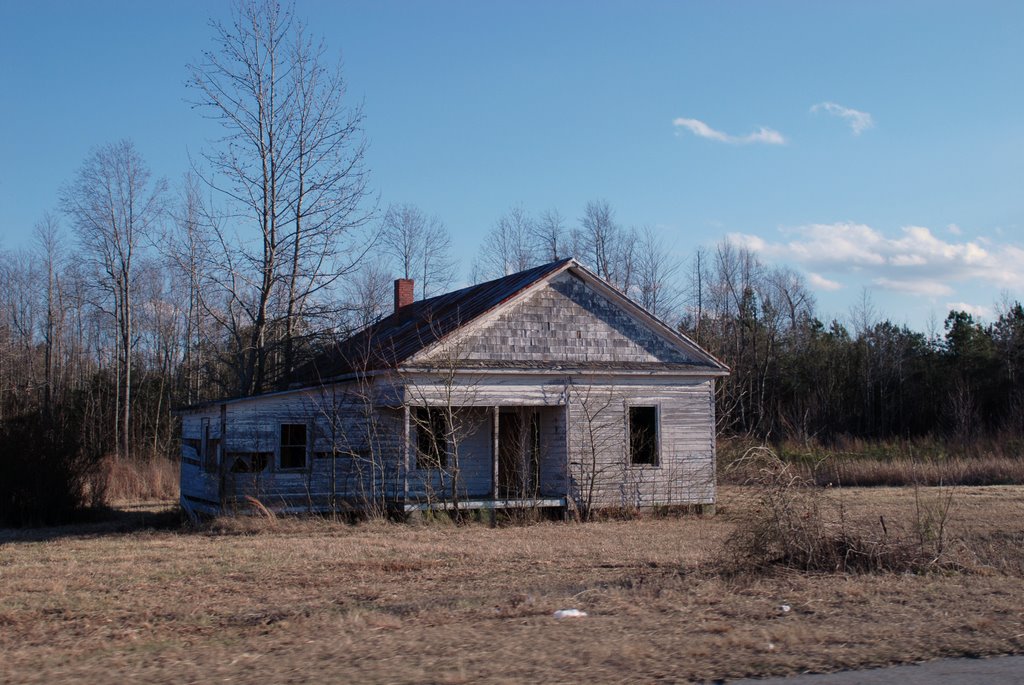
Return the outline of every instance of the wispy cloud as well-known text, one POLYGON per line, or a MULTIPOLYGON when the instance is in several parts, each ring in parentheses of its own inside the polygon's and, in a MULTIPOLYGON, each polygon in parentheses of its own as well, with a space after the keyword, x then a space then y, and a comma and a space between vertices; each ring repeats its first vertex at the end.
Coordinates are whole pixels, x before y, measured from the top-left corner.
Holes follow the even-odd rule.
MULTIPOLYGON (((868 225, 849 222, 830 224, 812 224, 782 230, 783 240, 771 241, 757 235, 731 234, 728 239, 772 259, 799 264, 815 275, 825 273, 832 277, 843 274, 866 279, 883 289, 932 297, 951 296, 957 283, 975 282, 1002 289, 1024 290, 1024 248, 1013 243, 988 241, 978 238, 970 240, 946 240, 923 226, 906 226, 893 238, 868 225)), ((809 282, 818 287, 829 288, 809 274, 809 282)))
POLYGON ((687 130, 697 136, 703 138, 731 144, 751 144, 755 143, 775 145, 782 145, 787 142, 784 136, 779 132, 769 128, 761 127, 749 134, 740 136, 731 135, 714 129, 698 119, 680 117, 673 120, 672 124, 678 130, 687 130))
POLYGON ((846 107, 833 102, 822 102, 812 106, 810 112, 815 113, 820 111, 824 111, 834 116, 837 116, 845 120, 850 127, 854 135, 859 135, 865 130, 874 127, 874 120, 871 114, 869 113, 846 107))
POLYGON ((808 280, 812 286, 820 290, 831 291, 839 290, 843 287, 841 283, 827 278, 819 274, 812 272, 807 272, 808 280))
POLYGON ((944 283, 924 278, 920 279, 910 278, 896 279, 884 277, 872 279, 873 284, 883 289, 915 295, 934 297, 951 295, 954 291, 950 286, 944 283))
POLYGON ((946 307, 950 310, 963 311, 976 317, 987 318, 992 317, 992 308, 984 305, 976 305, 965 302, 946 302, 946 307))

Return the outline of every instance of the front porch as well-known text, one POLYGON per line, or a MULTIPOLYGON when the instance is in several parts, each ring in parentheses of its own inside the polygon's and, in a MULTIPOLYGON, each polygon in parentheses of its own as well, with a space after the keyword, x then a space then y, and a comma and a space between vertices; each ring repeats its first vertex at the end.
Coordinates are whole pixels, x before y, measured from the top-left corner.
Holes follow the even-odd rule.
POLYGON ((568 472, 565 406, 476 406, 442 407, 435 405, 407 406, 405 510, 410 512, 431 510, 560 508, 567 506, 568 472))

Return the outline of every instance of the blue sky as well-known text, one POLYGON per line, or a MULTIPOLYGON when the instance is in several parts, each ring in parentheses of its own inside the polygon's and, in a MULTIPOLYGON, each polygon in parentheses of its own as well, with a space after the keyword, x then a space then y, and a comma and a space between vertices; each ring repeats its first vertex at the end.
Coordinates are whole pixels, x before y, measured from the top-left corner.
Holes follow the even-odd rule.
MULTIPOLYGON (((343 58, 351 95, 364 101, 372 183, 382 202, 411 202, 440 217, 451 231, 466 273, 482 234, 514 203, 536 212, 555 207, 574 223, 588 199, 608 199, 622 224, 656 226, 680 258, 727 237, 758 250, 768 262, 792 265, 813 282, 822 316, 845 316, 866 287, 880 313, 922 329, 953 306, 968 306, 985 315, 1002 293, 1024 298, 1024 3, 640 2, 300 2, 296 10, 343 58)), ((216 130, 186 103, 186 66, 211 45, 208 18, 228 16, 226 2, 6 2, 0 7, 0 248, 21 248, 44 211, 54 210, 59 190, 94 146, 130 136, 156 173, 175 183, 216 130)))

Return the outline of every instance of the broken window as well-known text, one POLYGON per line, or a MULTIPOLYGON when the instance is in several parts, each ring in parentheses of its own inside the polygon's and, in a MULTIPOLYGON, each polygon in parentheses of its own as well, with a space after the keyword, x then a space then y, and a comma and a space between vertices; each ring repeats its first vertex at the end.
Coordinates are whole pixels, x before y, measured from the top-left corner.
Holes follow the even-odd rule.
POLYGON ((655 466, 659 465, 658 444, 658 419, 656 406, 630 406, 628 410, 629 426, 629 457, 631 465, 648 465, 655 466))
POLYGON ((228 452, 226 455, 228 464, 232 473, 252 473, 263 472, 270 461, 271 452, 228 452))
POLYGON ((300 469, 306 467, 307 441, 307 424, 282 424, 280 438, 280 466, 281 470, 290 469, 300 469))
POLYGON ((432 469, 445 468, 447 464, 447 420, 443 409, 434 407, 416 407, 415 412, 415 421, 417 436, 416 469, 432 469))

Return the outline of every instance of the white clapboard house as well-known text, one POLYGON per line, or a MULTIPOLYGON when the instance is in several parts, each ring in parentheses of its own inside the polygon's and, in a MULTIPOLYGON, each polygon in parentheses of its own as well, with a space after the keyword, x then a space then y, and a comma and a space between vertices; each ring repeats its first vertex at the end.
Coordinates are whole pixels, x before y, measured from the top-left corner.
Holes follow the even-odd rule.
POLYGON ((414 301, 412 280, 395 281, 395 312, 324 351, 302 371, 304 382, 282 391, 207 403, 182 410, 181 504, 191 515, 227 512, 260 505, 276 511, 472 509, 542 507, 584 512, 600 508, 713 504, 716 498, 714 381, 729 369, 672 327, 659 320, 574 260, 566 259, 421 301, 414 301))

